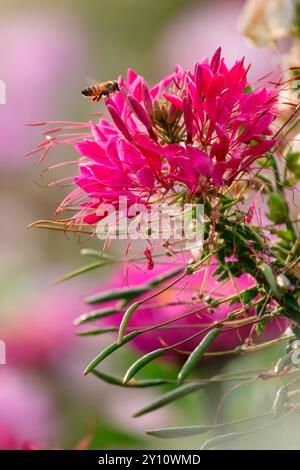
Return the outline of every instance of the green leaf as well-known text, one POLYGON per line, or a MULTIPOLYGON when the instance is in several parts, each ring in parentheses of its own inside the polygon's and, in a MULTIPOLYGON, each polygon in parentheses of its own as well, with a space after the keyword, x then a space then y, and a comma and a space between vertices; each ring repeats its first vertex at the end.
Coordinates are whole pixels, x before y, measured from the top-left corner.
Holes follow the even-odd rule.
POLYGON ((200 383, 196 384, 194 383, 192 384, 187 384, 177 388, 163 395, 144 408, 138 411, 134 415, 134 417, 138 417, 163 407, 176 400, 189 394, 199 390, 205 386, 205 383, 200 383))
MULTIPOLYGON (((265 168, 269 167, 273 167, 273 163, 271 159, 267 156, 268 157, 262 157, 256 160, 256 164, 257 163, 261 166, 265 168)), ((268 182, 270 182, 272 181, 267 178, 268 182)), ((260 174, 259 176, 261 176, 260 174)))
POLYGON ((210 426, 200 425, 198 426, 197 425, 193 426, 175 427, 149 430, 146 434, 156 437, 169 439, 174 438, 181 438, 188 437, 200 434, 208 431, 214 428, 214 426, 210 426))
POLYGON ((108 333, 112 333, 118 331, 118 328, 114 327, 110 327, 106 328, 99 328, 95 329, 76 333, 76 336, 82 336, 80 337, 89 336, 94 336, 108 333))
POLYGON ((267 305, 264 299, 262 299, 257 305, 255 309, 255 315, 258 317, 263 317, 265 315, 266 311, 267 305))
POLYGON ((266 321, 261 321, 255 325, 255 331, 257 335, 258 336, 262 334, 265 330, 267 323, 266 321))
POLYGON ((58 279, 54 281, 54 284, 58 284, 70 279, 71 279, 81 274, 88 272, 97 268, 104 264, 103 263, 102 261, 98 261, 98 262, 93 263, 82 267, 69 273, 58 279))
POLYGON ((80 316, 76 319, 74 321, 74 325, 78 326, 87 323, 92 322, 101 318, 109 316, 113 314, 119 313, 119 310, 114 308, 104 308, 106 309, 97 310, 89 312, 80 316))
POLYGON ((127 325, 132 315, 138 308, 141 304, 141 302, 137 301, 139 302, 136 302, 129 307, 123 316, 119 329, 118 342, 119 345, 122 342, 125 332, 127 325))
POLYGON ((101 292, 92 296, 87 297, 85 301, 89 304, 94 304, 101 303, 113 300, 123 300, 130 301, 136 298, 145 293, 151 291, 155 287, 177 275, 183 272, 183 268, 179 268, 163 275, 159 275, 148 282, 144 284, 137 286, 120 288, 112 290, 101 292))
POLYGON ((267 203, 269 208, 269 212, 267 215, 268 218, 275 223, 281 224, 286 222, 288 220, 289 212, 288 204, 287 203, 282 196, 278 193, 273 192, 269 194, 269 195, 267 203))
POLYGON ((101 293, 90 296, 85 299, 86 303, 91 304, 103 303, 114 300, 127 299, 133 299, 147 292, 151 289, 149 285, 143 285, 130 288, 122 288, 111 290, 105 291, 101 293))
POLYGON ((212 273, 212 276, 216 276, 222 273, 224 270, 225 269, 223 265, 221 263, 218 268, 212 273))
POLYGON ((121 377, 117 377, 110 374, 105 373, 101 371, 95 369, 91 371, 93 375, 107 383, 109 383, 115 385, 122 386, 122 379, 121 377))
POLYGON ((247 85, 249 86, 246 86, 244 90, 243 89, 244 94, 250 94, 253 90, 252 86, 251 85, 247 85))
POLYGON ((279 300, 281 296, 277 284, 276 279, 271 268, 267 263, 263 262, 258 267, 258 268, 264 276, 269 286, 277 299, 278 300, 279 300))
POLYGON ((136 374, 139 371, 149 363, 153 360, 161 356, 166 352, 165 348, 162 348, 151 352, 140 358, 133 364, 131 366, 127 371, 124 377, 123 382, 125 384, 131 380, 136 374))
POLYGON ((296 180, 300 179, 300 152, 290 151, 287 154, 286 159, 286 163, 287 167, 295 177, 296 180))
POLYGON ((96 369, 95 368, 92 372, 93 376, 94 375, 105 382, 123 387, 141 388, 145 388, 150 387, 163 385, 168 383, 168 381, 164 379, 151 379, 138 381, 134 380, 132 380, 128 383, 127 384, 123 384, 123 379, 122 377, 118 377, 105 373, 96 369))
POLYGON ((158 276, 150 280, 149 284, 152 288, 157 286, 169 280, 178 275, 183 273, 184 269, 182 268, 178 268, 174 270, 167 273, 163 275, 158 276))
POLYGON ((242 299, 244 304, 246 305, 250 303, 250 301, 258 295, 258 290, 256 286, 253 286, 253 287, 246 290, 242 295, 242 299))
POLYGON ((96 367, 106 358, 125 344, 136 337, 137 335, 141 333, 136 331, 129 334, 123 338, 121 344, 117 342, 115 342, 110 345, 106 348, 89 363, 84 372, 84 375, 86 375, 92 371, 96 367))
POLYGON ((178 383, 182 383, 196 366, 204 354, 216 338, 221 332, 219 329, 214 329, 205 336, 200 343, 189 356, 186 362, 185 362, 178 375, 178 383))
POLYGON ((273 228, 269 230, 271 231, 270 232, 275 234, 277 235, 285 241, 288 242, 293 241, 294 237, 293 233, 289 230, 278 230, 273 228))
POLYGON ((85 249, 81 249, 80 254, 83 256, 88 256, 99 259, 104 258, 105 255, 100 252, 100 251, 93 249, 89 249, 83 248, 85 249))

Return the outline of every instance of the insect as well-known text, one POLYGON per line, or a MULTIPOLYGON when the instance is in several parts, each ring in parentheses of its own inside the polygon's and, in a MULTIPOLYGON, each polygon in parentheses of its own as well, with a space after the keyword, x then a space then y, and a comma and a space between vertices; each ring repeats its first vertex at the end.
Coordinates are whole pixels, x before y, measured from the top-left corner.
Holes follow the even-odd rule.
POLYGON ((115 80, 111 80, 113 81, 108 81, 93 85, 87 87, 82 90, 81 94, 85 96, 90 97, 92 102, 99 102, 102 96, 107 96, 107 97, 111 94, 117 91, 119 91, 119 86, 117 81, 115 80))

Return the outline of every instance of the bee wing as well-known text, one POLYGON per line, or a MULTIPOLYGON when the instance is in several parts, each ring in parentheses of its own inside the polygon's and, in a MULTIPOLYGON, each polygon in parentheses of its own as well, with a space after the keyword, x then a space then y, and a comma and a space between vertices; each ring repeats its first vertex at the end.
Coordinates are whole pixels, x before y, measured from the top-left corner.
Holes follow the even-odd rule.
POLYGON ((90 77, 87 77, 87 81, 89 85, 99 85, 99 83, 102 83, 98 80, 90 77))

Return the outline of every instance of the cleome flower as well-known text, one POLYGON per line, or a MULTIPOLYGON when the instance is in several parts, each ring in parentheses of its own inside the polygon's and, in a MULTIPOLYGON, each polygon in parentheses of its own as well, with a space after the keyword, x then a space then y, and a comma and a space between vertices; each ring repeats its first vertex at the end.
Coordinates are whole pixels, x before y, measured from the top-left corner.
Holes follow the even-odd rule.
MULTIPOLYGON (((144 78, 132 70, 128 71, 126 81, 121 75, 118 79, 119 91, 104 100, 109 120, 101 118, 97 124, 93 122, 78 124, 84 130, 73 135, 63 133, 61 138, 53 134, 44 142, 39 145, 38 150, 44 149, 45 154, 55 143, 72 144, 82 158, 78 161, 79 173, 74 179, 76 189, 59 205, 58 212, 62 212, 67 208, 79 204, 74 219, 92 225, 101 219, 98 208, 107 203, 117 206, 120 195, 126 197, 129 204, 139 203, 150 204, 154 200, 175 197, 188 202, 201 201, 206 193, 219 191, 223 186, 229 186, 247 172, 251 172, 251 164, 273 147, 277 141, 272 137, 271 125, 276 116, 277 93, 275 89, 262 87, 252 90, 247 79, 249 67, 245 69, 244 60, 237 61, 231 68, 227 68, 219 47, 210 61, 206 59, 196 64, 193 70, 186 70, 179 66, 175 66, 175 71, 150 89, 144 78)), ((73 122, 67 129, 77 128, 73 122)))

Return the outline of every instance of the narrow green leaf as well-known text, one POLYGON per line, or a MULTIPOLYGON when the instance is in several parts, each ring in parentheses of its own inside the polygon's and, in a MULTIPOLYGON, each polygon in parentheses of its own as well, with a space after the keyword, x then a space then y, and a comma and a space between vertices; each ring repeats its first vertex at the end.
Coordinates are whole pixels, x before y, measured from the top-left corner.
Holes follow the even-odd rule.
POLYGON ((145 380, 136 381, 138 380, 132 380, 125 385, 125 386, 141 388, 145 388, 150 387, 164 385, 169 383, 168 380, 162 379, 149 379, 145 380))
POLYGON ((86 249, 81 249, 80 254, 84 256, 88 256, 93 257, 98 259, 103 258, 103 254, 100 251, 92 249, 88 249, 84 248, 86 249))
POLYGON ((263 262, 258 267, 264 276, 267 282, 274 294, 278 301, 280 298, 280 292, 277 285, 276 279, 271 268, 267 263, 263 262))
POLYGON ((76 333, 76 336, 82 336, 80 337, 89 336, 94 336, 108 333, 112 333, 118 331, 118 328, 116 327, 110 327, 106 328, 99 328, 95 329, 76 333))
POLYGON ((91 296, 90 296, 85 299, 86 303, 90 304, 94 304, 101 303, 113 300, 128 299, 133 299, 144 293, 148 292, 150 289, 149 285, 145 285, 128 288, 121 288, 107 291, 91 296))
POLYGON ((252 299, 258 295, 258 291, 257 286, 255 286, 246 290, 245 291, 242 295, 243 303, 246 305, 248 305, 252 299))
POLYGON ((99 262, 92 263, 88 265, 82 267, 69 273, 58 279, 54 281, 54 284, 58 284, 70 279, 71 279, 79 275, 90 271, 99 267, 103 264, 101 261, 97 261, 99 262))
POLYGON ((165 282, 182 273, 183 273, 184 269, 183 268, 179 268, 162 275, 158 276, 150 280, 149 284, 152 288, 157 286, 165 282))
POLYGON ((166 352, 165 348, 161 348, 161 349, 156 350, 149 353, 140 358, 135 362, 131 365, 131 366, 127 371, 124 377, 123 382, 125 384, 131 380, 136 374, 136 373, 144 367, 153 360, 161 356, 166 352))
POLYGON ((119 313, 119 310, 114 308, 106 308, 104 309, 91 311, 78 317, 78 318, 74 320, 74 325, 78 326, 87 323, 109 316, 116 313, 119 313))
POLYGON ((122 379, 121 377, 117 377, 110 374, 105 373, 101 371, 95 369, 91 371, 93 375, 107 383, 109 383, 115 385, 122 386, 122 379))
POLYGON ((199 362, 202 357, 209 347, 220 333, 220 329, 214 329, 207 334, 202 340, 199 344, 189 356, 186 362, 185 362, 178 375, 178 383, 182 383, 196 366, 199 362))
POLYGON ((214 428, 214 426, 196 425, 195 426, 173 427, 169 428, 165 428, 150 430, 146 434, 156 437, 161 438, 165 438, 169 439, 176 438, 187 437, 197 435, 208 431, 214 428))
POLYGON ((182 397, 201 389, 205 386, 205 383, 199 383, 197 384, 193 383, 191 384, 187 384, 177 388, 163 395, 144 408, 138 411, 134 415, 134 417, 138 417, 158 409, 182 397))
POLYGON ((84 372, 84 375, 87 375, 89 373, 96 367, 106 358, 125 344, 136 337, 141 332, 132 332, 123 338, 121 344, 117 342, 115 342, 110 345, 106 348, 89 363, 84 372))
POLYGON ((139 301, 137 302, 136 302, 129 307, 123 316, 119 329, 118 341, 117 341, 120 345, 123 340, 124 336, 127 325, 132 315, 138 308, 141 304, 141 302, 139 301))
POLYGON ((116 385, 123 387, 140 388, 144 388, 163 385, 168 384, 168 381, 164 379, 151 379, 138 381, 132 380, 128 383, 127 384, 123 384, 123 378, 121 377, 112 376, 112 375, 105 373, 96 369, 95 368, 92 372, 93 376, 94 375, 98 378, 108 383, 116 385))

